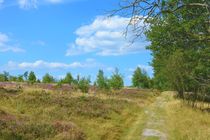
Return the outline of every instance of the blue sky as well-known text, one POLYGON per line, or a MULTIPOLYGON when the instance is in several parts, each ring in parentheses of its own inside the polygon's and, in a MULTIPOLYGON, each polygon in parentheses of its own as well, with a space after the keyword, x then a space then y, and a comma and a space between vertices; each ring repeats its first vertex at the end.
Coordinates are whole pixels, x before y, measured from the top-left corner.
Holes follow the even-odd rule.
POLYGON ((25 71, 33 70, 40 79, 47 72, 58 78, 63 77, 67 72, 71 72, 75 76, 78 74, 85 76, 90 75, 93 81, 99 69, 103 69, 106 75, 109 77, 117 66, 124 77, 126 86, 131 84, 130 79, 134 69, 138 66, 145 69, 152 77, 152 68, 148 65, 152 58, 149 51, 144 48, 150 43, 144 39, 140 39, 131 46, 130 47, 129 36, 133 36, 131 32, 126 39, 123 35, 124 31, 129 19, 121 16, 115 16, 107 19, 107 12, 117 8, 119 2, 115 0, 0 0, 0 71, 7 71, 15 75, 21 74, 25 71))

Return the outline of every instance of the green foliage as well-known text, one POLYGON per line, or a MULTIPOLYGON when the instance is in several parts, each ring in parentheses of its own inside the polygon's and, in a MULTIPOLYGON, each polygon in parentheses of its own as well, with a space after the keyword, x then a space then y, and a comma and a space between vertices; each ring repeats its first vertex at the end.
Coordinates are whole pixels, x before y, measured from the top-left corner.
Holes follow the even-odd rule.
MULTIPOLYGON (((210 41, 209 43, 210 33, 209 18, 210 14, 205 6, 183 6, 183 7, 173 12, 169 12, 163 13, 162 18, 152 18, 148 20, 150 27, 146 34, 147 37, 152 44, 147 48, 152 51, 153 59, 152 65, 154 68, 154 83, 156 88, 164 90, 172 89, 173 90, 177 90, 182 98, 184 92, 192 92, 196 98, 197 94, 202 94, 204 98, 208 94, 210 94, 210 83, 209 79, 210 63, 210 41)), ((181 4, 185 5, 189 5, 193 3, 203 3, 203 1, 199 0, 198 1, 194 0, 186 0, 181 3, 178 1, 164 1, 162 8, 171 9, 176 9, 177 5, 181 4)))
POLYGON ((146 71, 143 70, 143 72, 138 66, 134 72, 132 79, 132 83, 134 87, 143 88, 149 88, 151 86, 150 79, 146 72, 146 71))
POLYGON ((42 81, 44 83, 54 83, 55 81, 55 79, 53 78, 54 77, 47 73, 43 76, 42 81))
POLYGON ((108 79, 104 76, 104 74, 103 70, 99 70, 96 81, 94 84, 100 89, 105 90, 111 89, 110 88, 108 79))
POLYGON ((118 69, 116 67, 115 71, 111 77, 109 81, 110 87, 116 90, 122 89, 124 85, 124 83, 122 75, 120 74, 118 69))
POLYGON ((36 81, 36 76, 34 72, 32 70, 29 74, 28 79, 29 83, 34 84, 36 81))
POLYGON ((19 82, 24 82, 23 75, 18 75, 17 80, 19 82))
POLYGON ((89 88, 90 86, 90 82, 91 82, 89 77, 87 78, 83 77, 78 79, 79 80, 78 83, 78 88, 84 93, 88 93, 89 88))
POLYGON ((67 73, 64 79, 60 81, 62 82, 60 83, 70 84, 71 85, 72 84, 74 79, 73 78, 71 74, 72 73, 67 73))

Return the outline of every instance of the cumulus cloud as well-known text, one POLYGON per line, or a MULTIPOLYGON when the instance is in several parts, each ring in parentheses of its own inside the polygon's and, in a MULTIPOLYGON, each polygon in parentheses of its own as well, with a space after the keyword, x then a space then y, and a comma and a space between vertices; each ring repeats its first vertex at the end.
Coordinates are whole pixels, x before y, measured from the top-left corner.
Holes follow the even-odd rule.
POLYGON ((10 51, 15 52, 22 52, 26 51, 22 49, 18 47, 17 48, 17 44, 12 44, 11 40, 8 35, 5 34, 0 32, 0 52, 6 52, 10 51))
POLYGON ((144 40, 138 41, 131 45, 131 39, 133 36, 131 31, 128 31, 127 37, 125 37, 124 33, 125 29, 129 22, 129 18, 128 18, 117 16, 112 17, 108 18, 104 16, 98 16, 91 24, 82 26, 76 30, 77 39, 73 42, 75 43, 70 43, 67 50, 66 55, 67 56, 77 55, 87 53, 95 53, 98 55, 106 56, 111 55, 122 55, 134 53, 138 53, 144 50, 145 50, 145 45, 146 47, 149 43, 144 40))
POLYGON ((34 62, 24 62, 18 63, 13 61, 9 61, 7 65, 9 67, 7 68, 14 69, 64 69, 77 68, 81 68, 96 67, 98 64, 95 60, 91 59, 92 60, 88 59, 86 61, 82 62, 63 63, 59 62, 49 62, 41 60, 38 60, 34 62))

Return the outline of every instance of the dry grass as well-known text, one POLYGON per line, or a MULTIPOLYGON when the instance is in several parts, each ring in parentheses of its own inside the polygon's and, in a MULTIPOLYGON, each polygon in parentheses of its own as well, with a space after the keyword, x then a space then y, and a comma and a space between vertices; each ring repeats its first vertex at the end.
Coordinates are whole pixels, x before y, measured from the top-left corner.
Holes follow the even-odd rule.
POLYGON ((175 99, 171 96, 169 96, 168 100, 167 109, 166 107, 167 115, 167 123, 166 121, 167 126, 168 134, 169 139, 174 140, 210 140, 210 113, 206 112, 202 112, 201 110, 195 109, 183 103, 181 100, 175 99))

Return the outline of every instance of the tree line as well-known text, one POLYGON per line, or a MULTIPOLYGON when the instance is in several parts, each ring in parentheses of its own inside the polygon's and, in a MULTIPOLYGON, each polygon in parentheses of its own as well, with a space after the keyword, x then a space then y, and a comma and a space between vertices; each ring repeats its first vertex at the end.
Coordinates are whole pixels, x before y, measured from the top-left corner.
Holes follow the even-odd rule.
POLYGON ((147 48, 152 52, 153 59, 151 64, 154 70, 154 87, 161 90, 176 90, 180 98, 191 101, 193 106, 198 101, 210 102, 210 17, 210 0, 155 0, 151 1, 139 0, 128 0, 126 1, 122 1, 119 9, 113 12, 123 14, 130 18, 130 24, 127 26, 132 26, 135 37, 135 39, 140 37, 143 32, 151 43, 147 48))
MULTIPOLYGON (((73 86, 77 86, 83 92, 88 92, 88 90, 91 84, 90 76, 86 77, 82 77, 78 74, 75 79, 70 72, 66 73, 65 77, 61 79, 58 80, 48 73, 47 73, 43 76, 41 80, 37 78, 36 74, 32 71, 28 72, 28 70, 21 75, 15 76, 11 75, 7 72, 0 73, 0 82, 27 82, 28 84, 41 83, 49 83, 47 84, 53 83, 58 84, 56 85, 61 86, 64 84, 68 84, 73 86)), ((107 91, 111 89, 115 90, 119 90, 123 88, 124 86, 124 82, 122 74, 121 74, 117 68, 116 68, 114 72, 112 74, 110 78, 107 78, 104 73, 103 70, 99 70, 95 81, 92 85, 98 88, 98 89, 107 91)), ((153 81, 148 75, 145 70, 141 69, 142 68, 137 67, 132 76, 132 86, 138 88, 152 88, 153 86, 153 81)))

